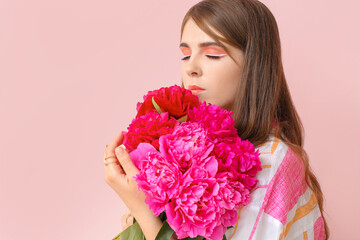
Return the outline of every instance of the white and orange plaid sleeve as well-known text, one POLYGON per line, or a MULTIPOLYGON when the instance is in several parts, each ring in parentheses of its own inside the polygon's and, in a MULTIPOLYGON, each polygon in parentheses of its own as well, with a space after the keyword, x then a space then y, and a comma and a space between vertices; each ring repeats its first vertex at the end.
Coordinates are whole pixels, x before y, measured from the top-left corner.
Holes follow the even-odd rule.
POLYGON ((227 240, 277 240, 288 239, 295 240, 302 239, 321 240, 325 239, 325 235, 324 224, 317 201, 316 197, 305 181, 303 163, 285 143, 278 138, 276 129, 273 129, 272 133, 264 144, 258 147, 260 155, 260 160, 262 164, 262 170, 256 174, 259 181, 251 193, 251 202, 247 205, 238 210, 238 220, 234 227, 227 230, 226 234, 227 240))

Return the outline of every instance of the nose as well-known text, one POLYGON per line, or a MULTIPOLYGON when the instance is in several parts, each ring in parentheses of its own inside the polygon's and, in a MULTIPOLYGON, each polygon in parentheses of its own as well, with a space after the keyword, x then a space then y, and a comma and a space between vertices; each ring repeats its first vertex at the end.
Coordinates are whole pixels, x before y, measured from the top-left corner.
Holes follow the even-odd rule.
POLYGON ((188 76, 193 77, 199 76, 202 75, 201 63, 197 56, 195 55, 194 55, 190 57, 186 63, 185 70, 188 76))

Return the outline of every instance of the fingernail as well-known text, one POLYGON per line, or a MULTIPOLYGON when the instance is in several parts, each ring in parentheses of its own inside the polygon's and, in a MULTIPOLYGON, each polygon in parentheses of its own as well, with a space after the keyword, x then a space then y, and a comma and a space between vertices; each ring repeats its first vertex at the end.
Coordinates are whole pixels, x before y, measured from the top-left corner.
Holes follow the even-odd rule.
POLYGON ((116 153, 120 155, 124 154, 125 152, 124 148, 121 146, 120 146, 116 148, 116 153))

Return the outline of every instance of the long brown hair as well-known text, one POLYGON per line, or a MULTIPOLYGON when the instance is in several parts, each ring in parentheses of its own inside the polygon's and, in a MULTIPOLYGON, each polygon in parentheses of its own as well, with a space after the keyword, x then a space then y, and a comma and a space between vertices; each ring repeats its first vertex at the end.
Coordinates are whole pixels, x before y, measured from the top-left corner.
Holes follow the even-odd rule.
POLYGON ((256 0, 203 0, 189 9, 183 20, 181 28, 181 38, 186 22, 191 18, 200 28, 221 45, 233 60, 237 62, 231 55, 223 42, 241 49, 244 53, 243 71, 237 87, 237 93, 232 110, 239 137, 251 141, 256 147, 265 143, 268 138, 274 119, 278 123, 277 136, 289 146, 304 161, 305 171, 305 180, 316 196, 324 223, 326 239, 329 239, 329 229, 323 214, 323 196, 320 185, 309 164, 309 157, 303 148, 304 138, 304 129, 299 116, 294 106, 285 77, 281 56, 281 50, 279 33, 276 21, 269 9, 262 3, 256 0), (217 30, 223 37, 212 32, 208 25, 217 30))

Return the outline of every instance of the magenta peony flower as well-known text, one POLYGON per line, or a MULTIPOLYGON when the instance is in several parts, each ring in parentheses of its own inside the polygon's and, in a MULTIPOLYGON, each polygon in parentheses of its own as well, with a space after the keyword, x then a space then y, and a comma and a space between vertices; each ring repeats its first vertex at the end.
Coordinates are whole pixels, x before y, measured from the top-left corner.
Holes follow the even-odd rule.
POLYGON ((242 154, 242 156, 239 161, 240 171, 243 173, 247 174, 247 175, 255 177, 257 172, 263 169, 261 167, 261 163, 259 160, 259 151, 258 149, 255 153, 255 148, 253 144, 249 141, 245 140, 241 142, 240 146, 240 150, 242 154))
POLYGON ((158 152, 151 144, 147 143, 140 143, 136 149, 129 153, 129 155, 132 161, 136 167, 140 170, 141 170, 140 161, 148 157, 147 154, 151 152, 155 152, 158 153, 158 152))
POLYGON ((180 168, 183 173, 192 166, 191 165, 195 162, 200 165, 202 161, 206 158, 213 149, 214 145, 208 138, 208 132, 206 129, 202 128, 200 124, 195 122, 185 122, 175 127, 172 133, 160 137, 159 141, 160 147, 160 151, 165 158, 169 161, 177 163, 180 168))
POLYGON ((142 189, 146 196, 145 201, 156 216, 160 215, 165 209, 165 204, 167 204, 171 198, 173 198, 178 192, 181 174, 177 165, 166 160, 153 146, 148 143, 140 143, 137 149, 130 153, 130 156, 132 160, 139 163, 139 168, 140 172, 134 178, 140 188, 142 189))
POLYGON ((237 176, 238 174, 231 172, 222 172, 215 175, 220 189, 217 197, 221 208, 231 210, 240 208, 243 205, 247 205, 250 200, 250 193, 248 189, 244 186, 237 176))
POLYGON ((220 140, 215 145, 211 155, 214 155, 219 160, 219 172, 225 172, 229 171, 234 173, 245 185, 249 190, 257 183, 257 179, 255 177, 258 171, 262 170, 261 165, 259 158, 259 150, 255 151, 255 147, 247 140, 241 141, 240 137, 228 137, 220 140))
MULTIPOLYGON (((228 227, 234 225, 237 219, 236 209, 250 202, 250 189, 257 183, 257 179, 252 175, 261 169, 257 151, 255 154, 253 145, 247 141, 243 141, 238 137, 226 137, 214 139, 209 137, 209 132, 216 128, 206 128, 206 121, 201 122, 185 122, 175 127, 171 133, 159 137, 159 152, 151 145, 147 143, 141 143, 130 155, 135 165, 139 166, 140 172, 135 178, 139 186, 146 195, 146 202, 157 217, 164 210, 169 224, 179 238, 202 236, 210 240, 221 240, 228 227)), ((207 118, 210 122, 212 118, 207 118)))
POLYGON ((138 112, 136 117, 129 126, 123 142, 126 148, 130 150, 130 157, 140 173, 133 177, 146 196, 145 202, 157 217, 164 211, 169 225, 179 238, 202 236, 209 240, 222 240, 228 226, 234 225, 238 219, 236 210, 250 202, 250 191, 257 184, 256 173, 262 169, 259 157, 259 150, 255 152, 255 147, 247 140, 242 141, 237 134, 237 130, 234 126, 233 112, 223 109, 216 105, 204 102, 200 103, 196 95, 192 95, 191 91, 175 86, 147 92, 143 103, 138 103, 137 108, 138 112), (155 108, 156 104, 164 112, 159 114, 155 108), (185 114, 188 120, 183 122, 185 114))
POLYGON ((207 169, 199 166, 194 165, 182 176, 179 192, 165 207, 165 211, 169 225, 176 233, 179 238, 189 237, 193 238, 199 235, 207 238, 211 236, 220 219, 220 214, 221 210, 219 205, 215 196, 218 194, 219 186, 215 178, 211 176, 207 169))
POLYGON ((166 112, 159 114, 154 112, 150 112, 145 115, 138 118, 133 119, 132 122, 127 129, 128 129, 128 133, 124 132, 124 139, 123 143, 126 148, 131 151, 137 148, 138 144, 142 142, 150 143, 152 145, 157 149, 159 149, 159 140, 160 136, 173 132, 174 128, 180 124, 177 120, 171 117, 169 119, 169 114, 166 112))
POLYGON ((214 105, 210 103, 202 102, 200 106, 189 110, 188 122, 196 122, 201 124, 204 128, 209 129, 209 137, 214 140, 218 138, 228 137, 232 137, 237 136, 237 131, 234 125, 234 120, 231 115, 233 111, 228 111, 219 107, 218 105, 214 105))

